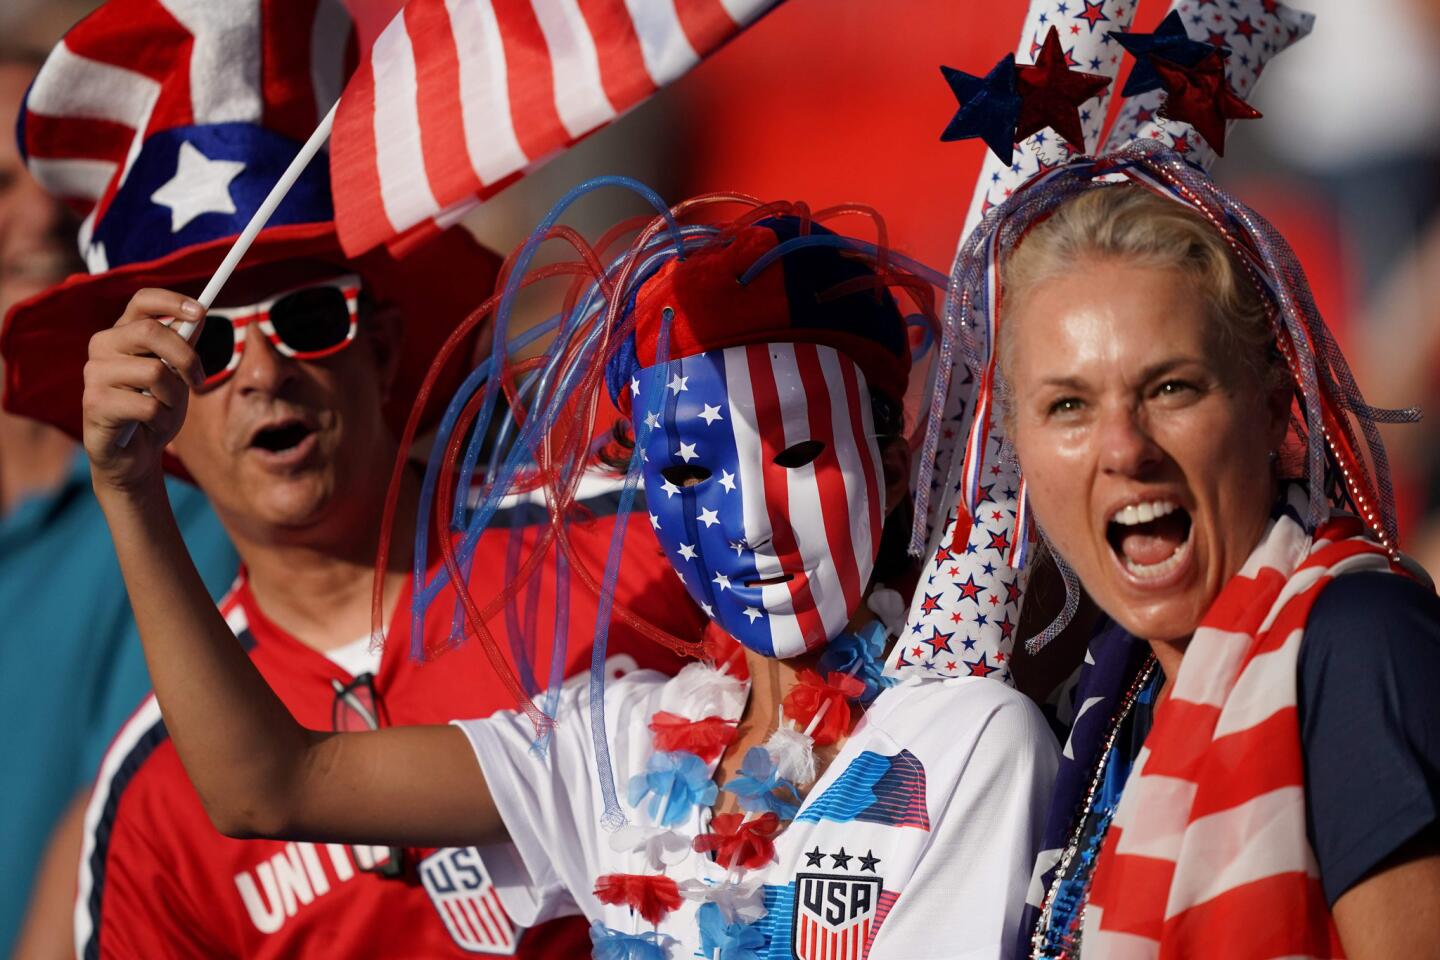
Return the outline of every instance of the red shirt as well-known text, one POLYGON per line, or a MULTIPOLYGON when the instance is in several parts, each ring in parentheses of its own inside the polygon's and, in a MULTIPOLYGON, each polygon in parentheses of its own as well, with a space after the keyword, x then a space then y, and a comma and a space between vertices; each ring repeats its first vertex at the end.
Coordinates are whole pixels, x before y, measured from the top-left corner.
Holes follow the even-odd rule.
MULTIPOLYGON (((587 956, 590 948, 584 922, 572 917, 517 932, 502 910, 474 849, 405 850, 402 876, 388 877, 356 868, 390 856, 386 847, 354 850, 340 845, 229 839, 213 829, 168 737, 154 698, 150 696, 121 731, 104 760, 88 810, 75 918, 77 950, 82 957, 456 957, 478 954, 537 958, 587 956)), ((456 717, 479 717, 514 705, 473 637, 427 665, 409 656, 409 594, 401 597, 373 685, 381 725, 444 723, 456 717)), ((332 680, 346 685, 355 679, 325 656, 301 644, 264 618, 242 575, 220 609, 264 677, 302 725, 330 730, 336 695, 332 680)), ((525 590, 512 613, 500 612, 488 624, 504 649, 511 650, 507 622, 535 640, 538 684, 544 689, 557 608, 565 610, 568 640, 564 661, 567 677, 588 669, 598 600, 577 576, 570 575, 564 604, 557 604, 554 548, 539 569, 538 591, 525 590)), ((645 620, 686 639, 699 639, 704 623, 659 549, 642 508, 631 515, 616 598, 645 620)), ((514 563, 511 536, 532 538, 536 527, 512 534, 501 517, 478 542, 471 581, 482 606, 514 563)), ((612 670, 646 666, 674 672, 679 659, 616 620, 608 636, 612 670)), ((570 525, 576 553, 600 579, 615 519, 603 515, 570 525)), ((438 646, 449 631, 455 594, 446 591, 426 617, 426 647, 438 646)), ((541 514, 532 508, 522 520, 534 523, 541 514)))

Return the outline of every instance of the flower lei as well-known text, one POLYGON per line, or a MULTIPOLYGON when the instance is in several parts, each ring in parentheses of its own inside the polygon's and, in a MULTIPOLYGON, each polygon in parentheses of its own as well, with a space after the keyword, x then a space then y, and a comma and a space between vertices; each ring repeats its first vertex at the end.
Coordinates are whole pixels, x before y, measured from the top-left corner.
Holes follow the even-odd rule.
MULTIPOLYGON (((613 850, 642 852, 652 874, 608 874, 598 878, 594 893, 604 904, 627 905, 653 927, 686 900, 701 901, 697 916, 702 952, 709 960, 761 960, 768 940, 757 924, 767 913, 760 879, 745 876, 775 861, 775 839, 800 808, 798 784, 815 780, 814 747, 833 744, 849 732, 852 721, 849 703, 868 704, 894 681, 882 675, 886 627, 878 622, 832 640, 819 661, 819 671, 803 670, 782 703, 782 723, 763 745, 748 750, 737 775, 722 788, 737 797, 743 813, 714 815, 708 831, 689 840, 673 829, 686 821, 696 807, 710 808, 718 794, 710 769, 737 734, 738 721, 725 718, 749 696, 741 681, 703 663, 689 665, 672 681, 686 688, 677 701, 695 705, 701 717, 689 718, 662 711, 649 720, 655 748, 644 769, 629 780, 627 799, 632 807, 645 813, 654 826, 629 825, 611 835, 613 850), (664 872, 686 858, 691 851, 709 854, 727 870, 718 884, 691 878, 678 883, 664 872)), ((672 939, 656 932, 630 933, 614 930, 597 921, 590 928, 596 956, 612 960, 665 960, 672 939)))

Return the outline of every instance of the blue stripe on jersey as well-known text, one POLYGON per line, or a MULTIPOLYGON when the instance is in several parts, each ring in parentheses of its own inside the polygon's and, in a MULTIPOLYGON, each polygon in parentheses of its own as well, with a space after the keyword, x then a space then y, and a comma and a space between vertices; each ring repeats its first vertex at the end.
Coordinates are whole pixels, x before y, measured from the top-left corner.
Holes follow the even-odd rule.
POLYGON ((911 827, 928 831, 930 826, 926 804, 926 781, 923 764, 908 750, 903 750, 890 757, 866 750, 853 760, 834 782, 800 812, 796 821, 815 822, 826 820, 842 823, 860 821, 900 827, 911 827))
POLYGON ((92 881, 87 906, 91 921, 91 935, 83 946, 83 960, 100 960, 101 914, 101 902, 104 890, 109 840, 114 826, 118 806, 129 781, 136 775, 156 749, 168 739, 168 732, 162 720, 157 720, 137 741, 108 783, 108 796, 94 833, 95 843, 90 862, 92 881))
POLYGON ((795 882, 782 885, 764 885, 762 889, 766 915, 756 922, 756 927, 766 936, 766 946, 762 955, 765 960, 794 960, 792 940, 794 919, 795 882))

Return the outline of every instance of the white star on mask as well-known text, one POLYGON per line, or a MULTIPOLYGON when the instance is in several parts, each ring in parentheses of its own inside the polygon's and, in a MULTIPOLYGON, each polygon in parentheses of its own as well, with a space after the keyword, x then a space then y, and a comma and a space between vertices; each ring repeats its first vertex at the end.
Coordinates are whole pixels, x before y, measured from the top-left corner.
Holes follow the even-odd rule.
POLYGON ((718 512, 712 509, 702 509, 698 519, 708 527, 718 524, 718 512))
POLYGON ((687 444, 682 442, 679 447, 675 455, 681 458, 684 462, 688 464, 690 460, 695 459, 698 455, 695 448, 697 444, 687 444))
POLYGON ((680 488, 673 484, 667 479, 665 479, 662 484, 662 491, 667 494, 667 498, 671 497, 680 492, 680 488))
POLYGON ((638 397, 640 393, 640 384, 637 377, 632 377, 630 388, 632 391, 632 395, 638 397))
POLYGON ((659 530, 661 527, 658 516, 653 514, 649 514, 650 521, 654 530, 659 530))
POLYGON ((733 492, 736 486, 734 474, 727 471, 722 470, 722 475, 718 482, 728 492, 733 492))
POLYGON ((678 553, 684 559, 693 561, 696 557, 696 552, 693 545, 681 543, 678 553))
POLYGON ((688 377, 682 377, 675 373, 667 386, 676 395, 687 390, 688 377))
POLYGON ((709 604, 701 602, 700 605, 707 617, 714 618, 714 610, 709 604))
POLYGON ((748 606, 743 612, 748 619, 751 624, 763 616, 763 612, 752 606, 748 606))
POLYGON ((705 404, 699 417, 705 420, 708 426, 718 419, 723 419, 718 405, 711 405, 705 404))
POLYGON ((745 548, 745 543, 742 541, 734 541, 729 544, 730 548, 734 550, 738 556, 742 553, 745 548))
POLYGON ((722 592, 727 589, 731 589, 731 584, 729 579, 725 574, 717 573, 713 579, 712 582, 718 585, 722 592))
POLYGON ((659 418, 656 412, 652 411, 646 415, 644 421, 646 426, 653 429, 659 426, 659 418))
POLYGON ((171 209, 172 233, 178 232, 197 217, 207 213, 235 214, 237 210, 230 193, 230 183, 247 167, 243 161, 211 160, 187 140, 180 146, 176 171, 173 177, 154 192, 150 198, 152 202, 171 209))

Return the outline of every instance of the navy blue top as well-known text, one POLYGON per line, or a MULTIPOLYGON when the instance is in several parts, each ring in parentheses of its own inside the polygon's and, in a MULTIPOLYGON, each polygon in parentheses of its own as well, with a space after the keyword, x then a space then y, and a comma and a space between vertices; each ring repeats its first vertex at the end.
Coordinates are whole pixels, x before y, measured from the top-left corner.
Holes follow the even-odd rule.
POLYGON ((1299 658, 1299 716, 1306 773, 1307 830, 1319 864, 1323 888, 1331 904, 1381 862, 1436 821, 1440 774, 1440 600, 1431 589, 1406 577, 1380 572, 1360 572, 1337 577, 1320 593, 1311 610, 1299 658))

